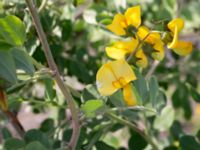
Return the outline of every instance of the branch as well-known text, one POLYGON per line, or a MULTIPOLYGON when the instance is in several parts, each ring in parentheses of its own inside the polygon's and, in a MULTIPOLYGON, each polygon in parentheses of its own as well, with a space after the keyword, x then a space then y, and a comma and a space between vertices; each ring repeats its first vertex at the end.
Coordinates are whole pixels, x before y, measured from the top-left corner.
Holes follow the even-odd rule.
POLYGON ((135 125, 130 122, 119 117, 112 113, 107 113, 105 114, 109 116, 107 117, 109 117, 117 121, 117 122, 129 127, 130 128, 139 134, 152 146, 153 150, 159 150, 158 146, 157 145, 148 134, 147 134, 142 130, 140 129, 135 125))
POLYGON ((47 0, 43 0, 39 8, 38 9, 39 14, 45 7, 46 3, 47 5, 47 0))
POLYGON ((73 99, 69 91, 69 90, 64 84, 60 76, 60 74, 54 60, 46 37, 41 24, 37 10, 32 0, 26 0, 27 5, 29 9, 37 32, 43 48, 48 64, 50 69, 54 72, 55 72, 55 79, 57 83, 67 102, 69 108, 72 115, 72 125, 73 131, 72 136, 69 143, 69 148, 70 150, 74 150, 76 147, 76 146, 80 132, 79 116, 79 112, 73 99))
POLYGON ((15 114, 12 113, 12 112, 8 110, 7 98, 6 94, 4 90, 0 89, 0 108, 2 111, 8 118, 11 122, 12 125, 15 129, 21 138, 23 138, 25 132, 23 127, 19 121, 15 114))
POLYGON ((148 37, 152 32, 150 32, 141 40, 140 41, 138 37, 138 39, 139 41, 137 45, 133 51, 129 56, 127 59, 127 63, 128 61, 129 63, 132 58, 136 53, 139 49, 141 45, 148 37))
POLYGON ((23 127, 16 116, 16 115, 11 112, 11 111, 8 110, 4 112, 6 115, 10 120, 13 126, 20 136, 22 139, 24 136, 25 132, 23 127))
POLYGON ((152 74, 153 74, 159 63, 159 61, 155 61, 157 60, 153 61, 153 65, 152 63, 151 67, 147 73, 145 78, 148 80, 148 78, 149 80, 152 74))

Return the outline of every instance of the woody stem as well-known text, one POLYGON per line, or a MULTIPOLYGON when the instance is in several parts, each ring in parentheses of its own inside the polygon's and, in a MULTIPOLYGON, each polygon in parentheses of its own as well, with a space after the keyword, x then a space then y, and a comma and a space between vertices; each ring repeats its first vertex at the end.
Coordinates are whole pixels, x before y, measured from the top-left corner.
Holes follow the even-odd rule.
POLYGON ((58 86, 63 94, 67 102, 69 109, 71 113, 72 119, 72 125, 73 131, 69 144, 68 149, 71 150, 75 150, 78 139, 79 138, 80 130, 81 127, 79 121, 79 111, 74 101, 69 89, 66 87, 62 80, 56 64, 55 62, 45 34, 41 24, 37 8, 36 7, 32 0, 26 0, 27 5, 30 11, 30 13, 40 40, 50 69, 54 72, 55 72, 55 81, 56 81, 58 86))
POLYGON ((140 40, 135 48, 132 52, 127 59, 127 62, 131 62, 130 61, 139 49, 142 44, 148 37, 151 33, 150 31, 142 40, 140 40))

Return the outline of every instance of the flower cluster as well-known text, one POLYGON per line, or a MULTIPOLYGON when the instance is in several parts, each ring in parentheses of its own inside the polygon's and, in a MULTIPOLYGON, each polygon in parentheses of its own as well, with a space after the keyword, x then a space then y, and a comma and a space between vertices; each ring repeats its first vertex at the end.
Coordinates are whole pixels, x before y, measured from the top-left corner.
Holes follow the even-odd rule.
POLYGON ((139 5, 127 9, 124 14, 116 14, 111 24, 107 26, 107 29, 119 36, 127 37, 123 40, 117 41, 110 46, 106 47, 105 51, 110 58, 115 59, 115 61, 111 61, 105 64, 101 67, 97 73, 97 78, 98 89, 101 95, 108 96, 112 94, 116 91, 121 88, 123 89, 124 100, 126 101, 127 105, 137 105, 136 97, 131 87, 131 81, 136 79, 135 75, 128 63, 130 60, 134 60, 135 64, 139 67, 144 68, 148 66, 148 59, 151 58, 160 61, 164 59, 165 53, 165 45, 179 55, 183 56, 189 54, 192 50, 192 42, 180 41, 179 38, 179 32, 183 29, 184 25, 183 19, 179 18, 174 19, 167 24, 167 31, 154 31, 143 25, 141 19, 141 9, 139 5), (149 52, 143 47, 146 45, 149 45, 154 49, 149 52), (146 55, 150 53, 150 56, 146 55))

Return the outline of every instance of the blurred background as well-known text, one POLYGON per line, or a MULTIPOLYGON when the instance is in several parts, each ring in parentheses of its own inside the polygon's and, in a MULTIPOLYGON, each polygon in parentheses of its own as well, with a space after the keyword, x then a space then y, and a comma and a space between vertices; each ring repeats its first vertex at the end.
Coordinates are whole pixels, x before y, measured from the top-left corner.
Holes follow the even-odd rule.
MULTIPOLYGON (((165 58, 156 69, 154 74, 158 79, 159 85, 166 95, 166 103, 173 106, 175 110, 175 118, 172 127, 166 132, 161 132, 161 138, 164 144, 166 138, 171 134, 175 136, 171 137, 172 144, 176 141, 176 136, 181 132, 188 134, 197 135, 200 125, 200 31, 200 0, 66 0, 34 0, 39 10, 40 18, 57 65, 65 82, 70 88, 74 97, 79 105, 84 101, 84 89, 89 88, 91 84, 95 85, 95 78, 98 68, 109 59, 105 53, 105 47, 119 38, 106 30, 105 25, 111 22, 113 17, 117 13, 123 13, 129 7, 139 4, 141 4, 143 24, 156 29, 162 30, 162 26, 156 22, 166 20, 170 20, 177 17, 182 17, 185 21, 185 27, 180 36, 181 39, 193 42, 194 45, 192 54, 186 57, 181 57, 166 49, 166 54, 165 58)), ((16 113, 21 123, 26 131, 34 128, 38 128, 46 133, 51 137, 53 133, 57 133, 57 137, 62 136, 63 140, 67 141, 69 130, 65 130, 68 122, 65 119, 67 113, 65 109, 65 102, 62 95, 56 86, 54 80, 48 79, 34 80, 13 91, 8 89, 8 102, 10 110, 16 113), (63 130, 63 134, 59 136, 59 129, 63 130)), ((27 37, 25 45, 27 52, 37 61, 43 65, 47 66, 46 60, 39 41, 24 0, 0 0, 0 16, 3 17, 10 14, 15 15, 22 19, 26 27, 27 37)), ((123 128, 120 130, 110 129, 108 134, 99 137, 102 141, 116 149, 122 147, 127 148, 131 144, 126 142, 130 139, 130 134, 127 128, 123 128)), ((0 135, 0 143, 3 143, 6 133, 18 138, 17 134, 3 114, 0 113, 0 128, 2 132, 0 135)), ((26 80, 26 75, 18 73, 19 80, 26 80)), ((151 66, 151 60, 149 66, 142 72, 145 74, 151 66)), ((92 137, 92 134, 87 135, 92 137)))

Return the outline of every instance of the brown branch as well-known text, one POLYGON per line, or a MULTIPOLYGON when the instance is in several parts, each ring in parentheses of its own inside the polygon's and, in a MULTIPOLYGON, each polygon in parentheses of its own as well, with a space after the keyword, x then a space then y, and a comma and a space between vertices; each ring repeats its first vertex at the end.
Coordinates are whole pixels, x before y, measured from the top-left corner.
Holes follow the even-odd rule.
POLYGON ((132 58, 136 53, 139 49, 142 44, 148 37, 151 33, 150 31, 142 40, 139 40, 139 37, 138 39, 139 41, 137 45, 133 51, 129 56, 127 59, 127 63, 128 61, 129 63, 132 58))
POLYGON ((79 115, 78 117, 79 112, 73 99, 69 90, 64 84, 60 76, 60 74, 54 60, 48 43, 39 18, 38 12, 32 0, 26 0, 27 5, 29 9, 37 32, 43 48, 48 64, 50 69, 55 72, 55 79, 57 83, 67 102, 69 108, 72 115, 72 125, 73 131, 72 136, 69 143, 69 148, 70 150, 74 150, 76 147, 76 146, 80 132, 79 115))
POLYGON ((21 137, 23 138, 24 134, 25 133, 23 128, 17 117, 12 112, 8 110, 7 97, 6 92, 2 89, 0 87, 0 108, 4 114, 9 118, 7 119, 10 119, 12 125, 21 137))
POLYGON ((10 111, 9 110, 4 112, 6 115, 10 120, 13 126, 20 136, 22 139, 25 133, 23 126, 21 124, 15 114, 14 114, 10 111))
POLYGON ((148 81, 156 69, 159 63, 159 61, 155 60, 154 60, 151 66, 151 67, 147 73, 145 78, 146 78, 148 81))

